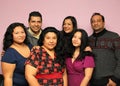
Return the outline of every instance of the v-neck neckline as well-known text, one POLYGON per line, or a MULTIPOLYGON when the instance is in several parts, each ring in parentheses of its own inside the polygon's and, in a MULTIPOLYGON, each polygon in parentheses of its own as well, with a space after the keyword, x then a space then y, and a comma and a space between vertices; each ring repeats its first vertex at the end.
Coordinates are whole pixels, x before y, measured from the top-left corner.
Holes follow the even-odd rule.
POLYGON ((54 56, 51 56, 49 52, 48 53, 47 49, 45 49, 45 47, 42 47, 42 49, 44 49, 44 50, 48 56, 49 58, 50 59, 55 60, 56 56, 54 51, 54 56))
POLYGON ((76 60, 76 58, 73 62, 72 59, 72 57, 70 60, 73 65, 74 63, 76 60))

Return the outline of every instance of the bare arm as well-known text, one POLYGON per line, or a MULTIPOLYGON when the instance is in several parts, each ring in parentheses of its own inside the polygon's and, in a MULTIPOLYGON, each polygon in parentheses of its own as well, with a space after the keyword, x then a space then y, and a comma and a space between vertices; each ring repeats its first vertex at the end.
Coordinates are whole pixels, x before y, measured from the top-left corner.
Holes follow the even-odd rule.
POLYGON ((93 68, 85 68, 85 76, 82 81, 80 85, 81 86, 87 86, 91 78, 93 70, 93 68))
POLYGON ((25 75, 27 82, 28 80, 29 86, 40 86, 38 81, 35 77, 36 73, 37 73, 37 69, 32 66, 28 64, 27 64, 25 68, 25 75))
POLYGON ((4 78, 4 86, 13 86, 13 74, 16 66, 17 65, 4 62, 1 62, 2 70, 2 71, 4 78))
POLYGON ((66 68, 63 74, 64 86, 68 86, 67 83, 68 79, 67 81, 67 77, 66 68))

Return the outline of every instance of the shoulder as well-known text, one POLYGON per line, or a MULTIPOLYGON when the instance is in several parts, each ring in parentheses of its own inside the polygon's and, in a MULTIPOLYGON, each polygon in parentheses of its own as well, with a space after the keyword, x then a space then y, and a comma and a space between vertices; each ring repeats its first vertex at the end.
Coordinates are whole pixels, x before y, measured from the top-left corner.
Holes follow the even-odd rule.
POLYGON ((85 60, 95 59, 94 58, 94 56, 85 56, 85 60))
POLYGON ((94 56, 85 56, 85 62, 88 63, 94 63, 94 56))
POLYGON ((87 67, 95 67, 95 64, 93 56, 85 56, 84 62, 84 66, 87 67))
POLYGON ((14 63, 16 60, 16 54, 17 54, 16 50, 12 48, 8 48, 5 52, 3 56, 2 57, 1 61, 5 62, 14 63))
POLYGON ((33 46, 30 42, 28 45, 28 46, 30 50, 34 47, 33 46))
POLYGON ((33 54, 38 53, 46 52, 44 48, 40 46, 34 46, 31 50, 31 52, 33 52, 35 53, 33 54))
POLYGON ((12 48, 8 48, 5 52, 5 54, 10 54, 13 55, 11 54, 16 53, 16 50, 12 48))
POLYGON ((119 34, 115 32, 111 31, 107 31, 106 34, 114 38, 115 36, 115 38, 120 36, 119 35, 119 34))

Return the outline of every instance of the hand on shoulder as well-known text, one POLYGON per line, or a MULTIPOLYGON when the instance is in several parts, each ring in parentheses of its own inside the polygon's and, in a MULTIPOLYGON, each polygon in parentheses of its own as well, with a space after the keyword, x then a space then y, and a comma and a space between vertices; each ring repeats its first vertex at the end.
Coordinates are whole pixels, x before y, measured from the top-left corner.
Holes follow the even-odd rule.
POLYGON ((33 49, 39 49, 41 47, 39 46, 33 46, 33 49))
POLYGON ((85 51, 89 51, 92 52, 92 50, 90 46, 87 46, 85 49, 85 51))

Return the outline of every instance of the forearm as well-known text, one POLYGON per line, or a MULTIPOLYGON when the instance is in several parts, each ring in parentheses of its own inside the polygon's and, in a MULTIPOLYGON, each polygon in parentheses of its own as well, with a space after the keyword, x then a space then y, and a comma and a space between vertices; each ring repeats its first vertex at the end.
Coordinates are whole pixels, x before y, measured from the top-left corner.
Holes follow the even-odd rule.
POLYGON ((65 71, 63 75, 64 86, 68 86, 68 81, 67 77, 66 68, 65 71))
POLYGON ((113 77, 112 75, 111 80, 115 82, 116 83, 120 83, 120 37, 119 37, 115 39, 114 44, 115 44, 114 47, 115 45, 115 50, 114 51, 115 57, 114 58, 116 59, 116 63, 117 65, 115 67, 113 77))
POLYGON ((4 78, 4 86, 13 86, 13 82, 12 78, 4 78))
POLYGON ((26 76, 26 78, 29 84, 29 86, 40 86, 38 80, 33 76, 28 76, 30 75, 26 76))
POLYGON ((80 82, 80 86, 87 86, 91 78, 93 70, 93 68, 85 68, 85 75, 81 83, 80 82))
POLYGON ((84 77, 80 85, 81 86, 87 86, 90 80, 90 77, 84 77))
POLYGON ((64 82, 64 86, 67 86, 67 75, 64 75, 63 78, 64 82))

